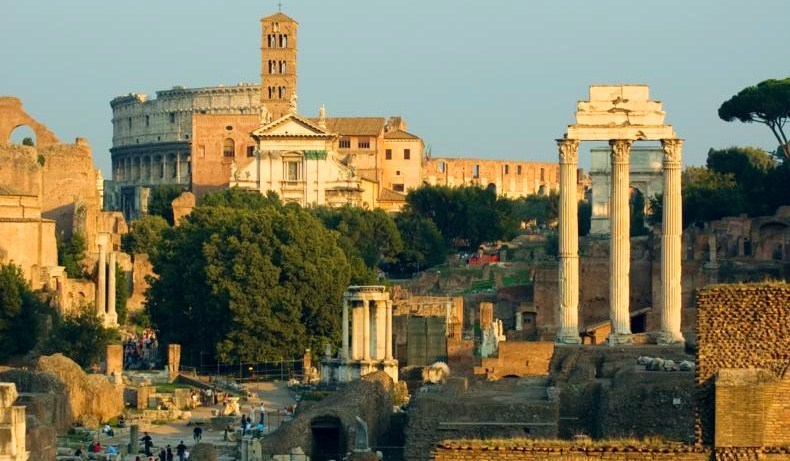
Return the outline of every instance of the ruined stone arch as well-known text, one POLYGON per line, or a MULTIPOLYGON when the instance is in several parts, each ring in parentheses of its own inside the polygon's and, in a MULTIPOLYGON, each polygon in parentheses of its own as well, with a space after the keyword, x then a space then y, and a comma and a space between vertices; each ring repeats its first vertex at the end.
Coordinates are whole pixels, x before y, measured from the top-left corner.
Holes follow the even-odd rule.
POLYGON ((29 126, 35 135, 35 143, 38 148, 60 143, 59 139, 44 125, 38 122, 25 112, 19 99, 14 97, 0 97, 0 144, 5 144, 10 143, 11 134, 18 128, 22 126, 29 126))

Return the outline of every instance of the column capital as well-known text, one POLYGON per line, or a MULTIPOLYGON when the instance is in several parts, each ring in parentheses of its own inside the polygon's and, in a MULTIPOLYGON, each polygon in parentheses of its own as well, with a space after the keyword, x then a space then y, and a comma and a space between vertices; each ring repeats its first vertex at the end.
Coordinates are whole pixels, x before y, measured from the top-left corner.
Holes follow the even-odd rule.
POLYGON ((613 163, 628 163, 630 154, 630 149, 633 142, 632 140, 622 139, 614 139, 609 141, 611 149, 611 158, 613 163))
POLYGON ((575 164, 578 163, 578 149, 580 141, 575 139, 558 139, 557 143, 559 150, 559 163, 571 163, 575 164))
POLYGON ((684 140, 676 138, 677 139, 662 139, 661 142, 662 148, 664 152, 664 162, 669 163, 680 163, 682 159, 682 147, 684 140))

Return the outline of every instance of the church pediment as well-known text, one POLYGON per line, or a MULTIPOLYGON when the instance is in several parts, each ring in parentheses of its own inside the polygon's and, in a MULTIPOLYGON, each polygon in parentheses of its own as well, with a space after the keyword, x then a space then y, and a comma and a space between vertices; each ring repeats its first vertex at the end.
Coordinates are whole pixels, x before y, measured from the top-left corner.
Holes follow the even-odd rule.
POLYGON ((310 121, 295 114, 287 114, 279 119, 262 126, 253 132, 253 135, 259 138, 265 138, 272 137, 276 138, 291 137, 301 138, 305 137, 314 138, 331 138, 336 135, 331 133, 312 123, 310 121))

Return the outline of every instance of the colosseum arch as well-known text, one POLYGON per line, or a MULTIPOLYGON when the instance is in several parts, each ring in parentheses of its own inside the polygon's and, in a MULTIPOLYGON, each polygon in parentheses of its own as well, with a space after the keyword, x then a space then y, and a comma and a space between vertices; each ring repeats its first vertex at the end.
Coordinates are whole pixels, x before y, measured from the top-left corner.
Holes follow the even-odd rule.
POLYGON ((10 143, 12 133, 18 128, 22 126, 27 126, 32 130, 35 135, 35 142, 37 147, 43 147, 61 143, 55 134, 44 125, 38 122, 25 112, 22 106, 22 102, 17 98, 4 96, 0 98, 0 144, 5 144, 10 143))

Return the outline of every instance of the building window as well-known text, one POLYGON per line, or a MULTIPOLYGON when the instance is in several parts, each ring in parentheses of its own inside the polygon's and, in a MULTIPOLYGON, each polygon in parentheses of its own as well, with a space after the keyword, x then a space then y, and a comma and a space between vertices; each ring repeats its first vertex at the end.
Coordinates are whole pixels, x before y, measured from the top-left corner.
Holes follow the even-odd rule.
POLYGON ((409 160, 410 158, 410 149, 404 149, 404 160, 409 160))
POLYGON ((473 178, 479 178, 480 174, 480 168, 479 164, 477 164, 473 166, 473 170, 472 174, 473 178))
POLYGON ((401 175, 401 171, 399 170, 396 171, 396 176, 400 176, 401 175))
POLYGON ((301 161, 286 161, 284 171, 284 179, 287 181, 299 181, 301 178, 301 161))
POLYGON ((247 149, 247 156, 250 157, 255 157, 255 146, 248 146, 247 149))
POLYGON ((351 147, 351 139, 347 137, 341 137, 339 141, 339 148, 342 149, 347 149, 351 147))
POLYGON ((442 161, 443 162, 438 162, 437 168, 439 172, 445 172, 446 168, 446 163, 442 161))
POLYGON ((391 160, 392 158, 392 149, 386 149, 385 152, 385 159, 387 160, 391 160))
POLYGON ((174 113, 169 113, 170 123, 175 123, 176 121, 176 114, 174 113))
POLYGON ((521 165, 517 165, 516 172, 517 175, 521 175, 522 173, 522 167, 521 165))
POLYGON ((150 126, 150 116, 146 115, 145 118, 145 125, 146 127, 150 126))
POLYGON ((543 182, 545 181, 545 170, 546 169, 542 168, 540 170, 540 181, 543 182))
POLYGON ((393 184, 393 190, 397 192, 404 192, 404 184, 393 184))
POLYGON ((509 165, 507 164, 506 163, 503 167, 503 174, 507 175, 508 173, 509 175, 509 165))
POLYGON ((370 147, 370 138, 366 137, 362 137, 358 139, 358 148, 361 149, 369 149, 370 147))
POLYGON ((223 153, 224 157, 234 157, 235 155, 235 144, 234 140, 230 138, 226 138, 223 143, 223 153))
POLYGON ((132 125, 132 118, 130 118, 132 117, 128 118, 128 127, 131 131, 132 125))

